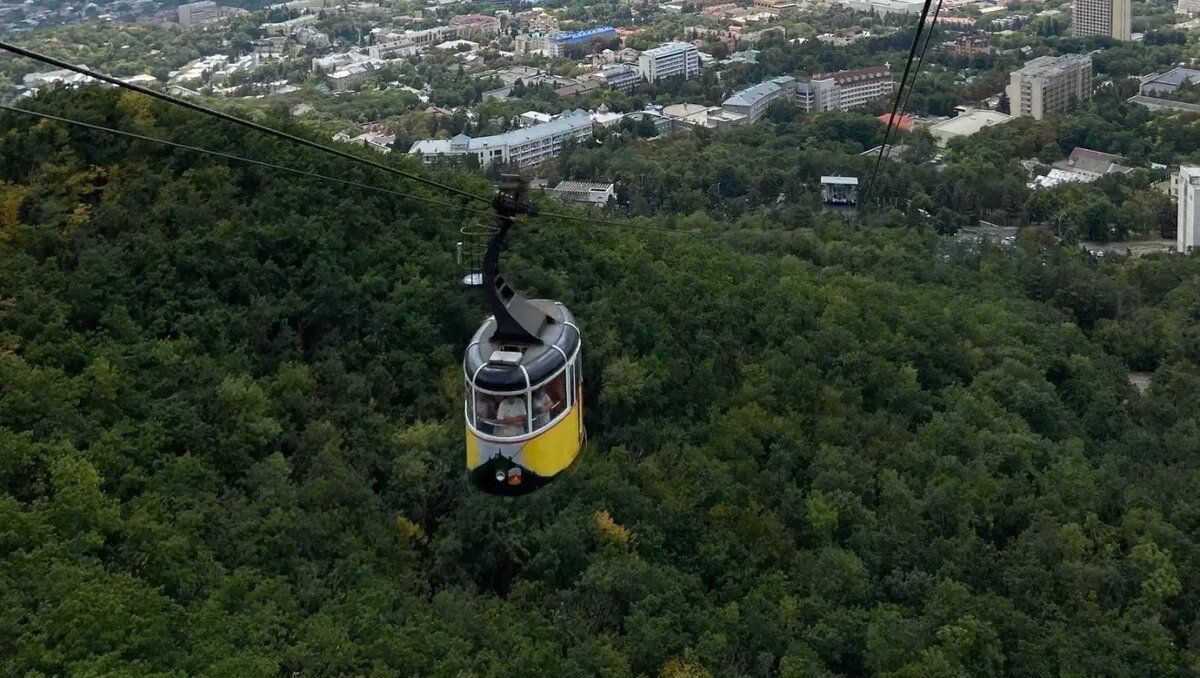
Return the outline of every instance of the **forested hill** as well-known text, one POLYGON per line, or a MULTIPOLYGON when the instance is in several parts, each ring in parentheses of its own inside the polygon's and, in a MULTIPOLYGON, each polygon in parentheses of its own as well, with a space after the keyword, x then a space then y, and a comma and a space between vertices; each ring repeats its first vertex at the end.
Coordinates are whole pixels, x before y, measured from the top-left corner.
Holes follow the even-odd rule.
MULTIPOLYGON (((516 236, 506 267, 519 288, 569 303, 584 325, 589 445, 580 468, 531 497, 505 501, 468 490, 462 467, 460 350, 484 313, 479 300, 458 288, 453 252, 462 218, 455 210, 5 113, 0 130, 0 676, 913 676, 1177 676, 1200 669, 1200 473, 1198 469, 1200 262, 1178 257, 1100 264, 1069 250, 1026 243, 1012 251, 944 249, 936 235, 874 222, 855 232, 835 216, 794 231, 784 222, 750 232, 687 218, 690 234, 533 221, 516 236), (1156 371, 1145 397, 1128 385, 1129 368, 1156 371)), ((27 102, 63 115, 443 199, 416 185, 111 90, 81 89, 27 102)), ((441 178, 478 193, 489 190, 483 177, 449 174, 441 178)))

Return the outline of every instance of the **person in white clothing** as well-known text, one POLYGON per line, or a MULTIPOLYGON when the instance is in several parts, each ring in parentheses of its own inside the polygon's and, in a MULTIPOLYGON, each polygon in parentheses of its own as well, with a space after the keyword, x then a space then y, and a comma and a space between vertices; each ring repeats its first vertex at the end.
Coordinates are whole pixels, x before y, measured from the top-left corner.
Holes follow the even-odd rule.
POLYGON ((542 428, 549 423, 551 416, 551 411, 554 404, 546 389, 542 389, 533 395, 534 425, 534 429, 537 430, 542 428))
POLYGON ((501 401, 497 409, 496 415, 498 424, 495 428, 494 434, 501 437, 519 436, 527 432, 527 412, 525 398, 521 396, 508 396, 501 401))

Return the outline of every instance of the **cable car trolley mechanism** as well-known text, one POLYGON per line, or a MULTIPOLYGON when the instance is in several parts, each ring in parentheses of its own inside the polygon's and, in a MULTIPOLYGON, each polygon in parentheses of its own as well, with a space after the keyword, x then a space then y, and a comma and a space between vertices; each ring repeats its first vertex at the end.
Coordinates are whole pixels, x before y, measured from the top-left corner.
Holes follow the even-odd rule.
POLYGON ((499 268, 499 253, 507 247, 506 238, 517 214, 534 214, 534 207, 527 201, 526 184, 520 177, 505 175, 494 202, 499 228, 492 234, 482 264, 482 287, 490 316, 472 336, 464 356, 466 444, 466 464, 473 485, 486 492, 501 495, 520 495, 536 490, 572 465, 581 451, 585 437, 582 415, 583 386, 580 365, 581 334, 572 314, 563 304, 553 300, 524 298, 505 282, 499 268))

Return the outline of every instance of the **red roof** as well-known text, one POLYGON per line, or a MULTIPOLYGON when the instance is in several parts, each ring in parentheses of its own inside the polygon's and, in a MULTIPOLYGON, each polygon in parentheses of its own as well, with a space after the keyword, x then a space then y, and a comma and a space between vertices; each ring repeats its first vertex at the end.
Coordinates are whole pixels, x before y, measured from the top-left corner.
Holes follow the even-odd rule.
POLYGON ((912 117, 905 115, 897 115, 893 122, 891 113, 878 116, 878 119, 886 124, 891 124, 902 131, 911 131, 913 124, 912 117))

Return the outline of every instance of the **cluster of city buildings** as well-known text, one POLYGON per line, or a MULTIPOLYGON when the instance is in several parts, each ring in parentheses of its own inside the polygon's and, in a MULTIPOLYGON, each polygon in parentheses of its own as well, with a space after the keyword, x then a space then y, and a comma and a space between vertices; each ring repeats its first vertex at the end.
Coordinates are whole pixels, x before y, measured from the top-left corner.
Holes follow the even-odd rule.
MULTIPOLYGON (((17 89, 17 95, 23 97, 31 96, 43 89, 57 87, 74 87, 85 84, 97 84, 107 86, 107 84, 97 81, 92 78, 67 69, 57 69, 48 71, 31 73, 22 76, 21 84, 17 89)), ((119 79, 124 82, 142 86, 152 85, 158 81, 152 76, 146 75, 138 75, 119 79)), ((90 70, 86 64, 77 64, 77 67, 90 70)))
POLYGON ((99 2, 91 1, 68 4, 60 3, 38 3, 31 0, 0 0, 0 34, 36 29, 52 25, 91 19, 132 22, 154 11, 158 4, 158 0, 112 0, 108 2, 99 2))
MULTIPOLYGON (((408 58, 430 49, 447 49, 457 51, 461 46, 472 52, 479 45, 466 38, 487 39, 500 31, 499 18, 478 14, 469 14, 452 18, 448 25, 418 30, 405 30, 390 28, 375 28, 370 32, 375 41, 368 47, 312 58, 312 68, 322 74, 327 85, 335 91, 344 91, 356 88, 388 62, 408 58)), ((306 27, 292 27, 296 35, 301 35, 306 27)))
MULTIPOLYGON (((791 76, 779 76, 734 93, 719 106, 705 106, 686 103, 648 109, 624 116, 603 111, 592 113, 581 110, 569 111, 558 116, 550 116, 531 111, 521 116, 523 128, 496 135, 474 138, 461 134, 451 139, 428 139, 415 142, 409 152, 429 162, 448 157, 473 157, 479 166, 501 163, 525 166, 538 164, 559 155, 565 142, 590 138, 594 124, 606 125, 626 117, 652 119, 657 128, 667 132, 678 127, 722 128, 733 125, 749 124, 761 119, 773 102, 783 101, 808 111, 848 110, 861 107, 892 92, 893 84, 888 66, 820 75, 803 82, 791 76)), ((690 77, 700 71, 695 46, 689 43, 668 43, 639 54, 639 67, 615 66, 598 73, 617 87, 631 87, 643 79, 651 82, 670 77, 690 77)), ((536 69, 517 67, 502 73, 488 73, 508 83, 505 90, 511 90, 517 80, 530 84, 545 83, 558 77, 536 69)))

